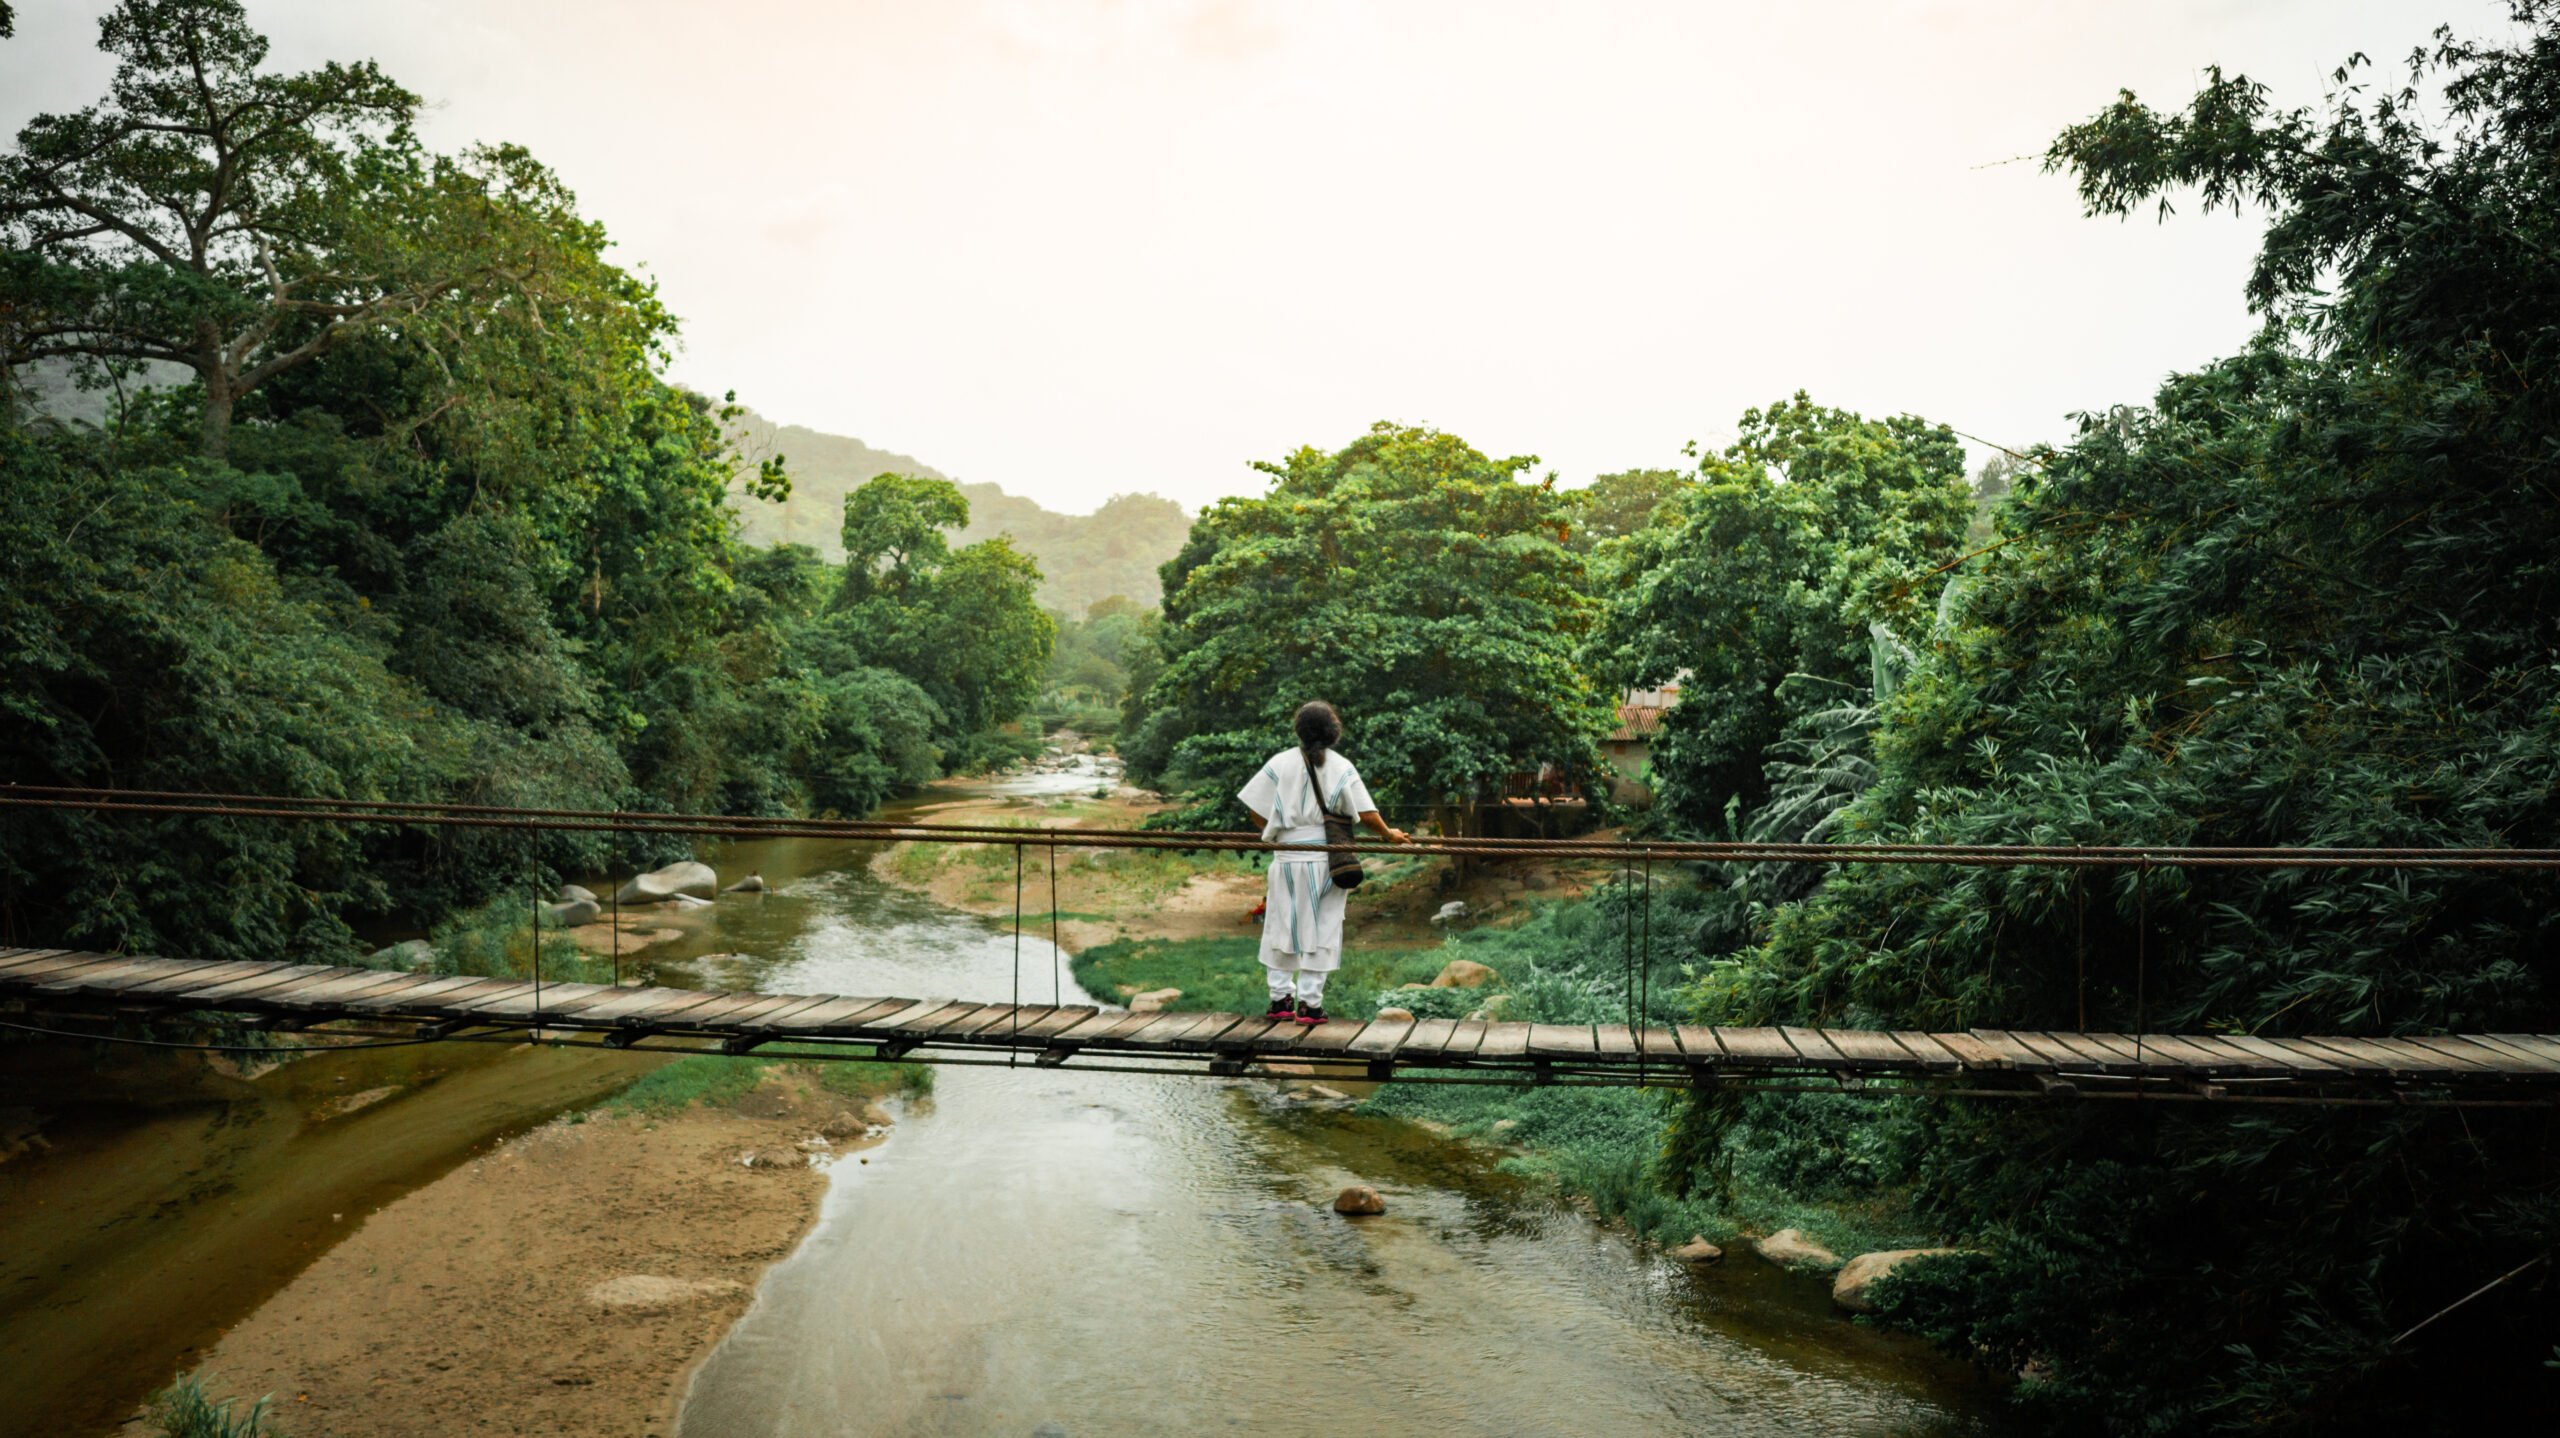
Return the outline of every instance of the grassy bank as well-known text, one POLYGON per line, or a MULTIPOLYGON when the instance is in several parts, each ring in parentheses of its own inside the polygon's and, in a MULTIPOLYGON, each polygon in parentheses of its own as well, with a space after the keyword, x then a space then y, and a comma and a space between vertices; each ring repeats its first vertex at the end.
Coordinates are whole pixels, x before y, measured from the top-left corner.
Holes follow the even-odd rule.
MULTIPOLYGON (((1676 1242, 1698 1233, 1719 1242, 1793 1226, 1840 1254, 1927 1243, 1899 1193, 1874 1182, 1884 1148, 1915 1127, 1873 1101, 1823 1096, 1773 1096, 1733 1100, 1751 1106, 1750 1143, 1710 1153, 1672 1153, 1672 1137, 1689 1099, 1680 1089, 1390 1084, 1365 1101, 1371 1111, 1445 1126, 1458 1136, 1509 1147, 1504 1168, 1547 1182, 1648 1239, 1676 1242)), ((1451 934, 1438 948, 1353 950, 1327 986, 1326 1008, 1338 1016, 1364 1018, 1391 1004, 1425 1017, 1462 1018, 1488 1008, 1504 1020, 1569 1023, 1624 1021, 1628 1012, 1630 903, 1613 888, 1588 899, 1539 904, 1521 925, 1451 934), (1459 958, 1489 966, 1497 978, 1483 989, 1419 988, 1459 958)), ((1075 957, 1073 972, 1088 992, 1107 997, 1166 988, 1180 989, 1176 1010, 1253 1012, 1266 1001, 1255 937, 1126 941, 1097 946, 1075 957)), ((1636 954, 1637 989, 1651 1022, 1679 1021, 1689 983, 1691 900, 1656 888, 1649 950, 1636 954)), ((1646 949, 1642 910, 1634 910, 1637 949, 1646 949)))
POLYGON ((754 1091, 776 1069, 808 1080, 827 1093, 852 1101, 932 1091, 934 1074, 929 1067, 915 1064, 821 1060, 796 1051, 790 1046, 777 1046, 751 1058, 706 1054, 676 1059, 652 1071, 598 1107, 595 1112, 665 1117, 695 1106, 730 1107, 754 1091))

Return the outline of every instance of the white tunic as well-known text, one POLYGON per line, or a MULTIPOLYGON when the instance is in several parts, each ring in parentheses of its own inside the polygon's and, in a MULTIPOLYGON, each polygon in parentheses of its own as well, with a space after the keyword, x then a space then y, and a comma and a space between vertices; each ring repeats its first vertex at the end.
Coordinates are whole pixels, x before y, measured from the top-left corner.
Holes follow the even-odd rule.
MULTIPOLYGON (((1270 856, 1260 956, 1266 967, 1327 972, 1339 967, 1346 892, 1331 883, 1322 815, 1301 749, 1293 746, 1274 755, 1237 795, 1250 810, 1266 817, 1263 839, 1274 843, 1310 846, 1310 852, 1275 852, 1270 856)), ((1328 751, 1318 771, 1325 789, 1323 805, 1337 815, 1353 818, 1377 808, 1356 769, 1345 756, 1328 751)))

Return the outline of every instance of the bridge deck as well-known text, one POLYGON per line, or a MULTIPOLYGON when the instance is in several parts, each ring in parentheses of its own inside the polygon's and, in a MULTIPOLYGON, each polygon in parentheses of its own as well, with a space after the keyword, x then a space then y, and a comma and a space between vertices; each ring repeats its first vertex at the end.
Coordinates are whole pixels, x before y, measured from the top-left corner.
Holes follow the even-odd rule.
POLYGON ((2560 1034, 2479 1034, 2407 1037, 2150 1035, 1982 1030, 1936 1033, 1817 1029, 1336 1019, 1314 1027, 1231 1014, 1158 1013, 888 996, 730 992, 470 978, 275 963, 199 961, 35 949, 0 949, 0 999, 30 1007, 123 1016, 212 1013, 280 1029, 355 1024, 363 1033, 445 1038, 519 1037, 533 1028, 562 1041, 747 1053, 770 1044, 816 1045, 831 1056, 1128 1068, 1230 1075, 1284 1063, 1337 1065, 1376 1078, 1518 1083, 1590 1082, 1865 1088, 1923 1083, 1950 1092, 2306 1101, 2560 1102, 2560 1034))

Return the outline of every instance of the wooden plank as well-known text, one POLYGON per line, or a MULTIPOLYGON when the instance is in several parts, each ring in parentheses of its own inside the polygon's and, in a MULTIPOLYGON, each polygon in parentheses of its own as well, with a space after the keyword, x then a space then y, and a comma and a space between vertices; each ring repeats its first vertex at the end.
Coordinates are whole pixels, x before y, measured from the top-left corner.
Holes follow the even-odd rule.
POLYGON ((907 999, 871 996, 820 995, 811 997, 798 1004, 743 1020, 739 1026, 742 1031, 799 1034, 819 1036, 858 1032, 863 1022, 907 1005, 907 999))
POLYGON ((1938 1041, 1936 1036, 1920 1031, 1894 1031, 1890 1036, 1924 1069, 1931 1072, 1952 1072, 1962 1069, 1964 1060, 1938 1041))
POLYGON ((187 967, 176 966, 176 961, 139 957, 128 957, 119 960, 58 971, 34 980, 34 987, 42 991, 63 993, 113 991, 135 982, 187 972, 187 967))
POLYGON ((288 967, 272 960, 231 960, 217 965, 182 965, 177 972, 163 972, 159 975, 143 975, 117 989, 126 999, 178 990, 182 993, 200 983, 226 983, 288 967))
POLYGON ((2548 1035, 2500 1033, 2486 1036, 2525 1052, 2549 1057, 2556 1063, 2560 1063, 2560 1035, 2548 1035))
POLYGON ((2056 1062, 2057 1068, 2108 1074, 2134 1072, 2138 1066, 2128 1059, 2119 1058, 2101 1046, 2075 1042, 2069 1033, 2049 1031, 2013 1031, 2013 1036, 2056 1062))
POLYGON ((1064 1005, 1045 1011, 1043 1017, 1033 1022, 1026 1022, 1020 1033, 1021 1039, 1027 1042, 1036 1039, 1044 1040, 1073 1028, 1099 1012, 1091 1005, 1064 1005))
POLYGON ((1373 1060, 1393 1058, 1418 1025, 1416 1019, 1371 1022, 1355 1039, 1345 1051, 1373 1060))
POLYGON ((1822 1036, 1855 1068, 1886 1071, 1907 1070, 1916 1066, 1916 1062, 1908 1052, 1883 1032, 1825 1029, 1822 1036))
POLYGON ((1955 1032, 1936 1032, 1928 1036, 1956 1058, 1966 1070, 2002 1072, 2009 1068, 2009 1061, 2001 1050, 1982 1042, 1971 1034, 1955 1032))
POLYGON ((1527 1053, 1533 1057, 1585 1058, 1593 1056, 1598 1051, 1592 1025, 1532 1023, 1528 1038, 1527 1053))
POLYGON ((2483 1034, 2466 1034, 2460 1036, 2467 1041, 2486 1047, 2491 1047, 2520 1059, 2528 1060, 2538 1066, 2536 1071, 2546 1074, 2560 1073, 2560 1055, 2549 1055, 2500 1037, 2483 1034))
MULTIPOLYGON (((610 985, 570 985, 546 983, 537 988, 528 981, 473 1003, 466 1010, 474 1016, 498 1016, 532 1018, 548 1015, 551 1004, 601 989, 610 989, 610 985)), ((720 1000, 724 995, 705 993, 702 997, 707 1002, 720 1000)))
POLYGON ((1442 1062, 1452 1062, 1475 1057, 1491 1025, 1486 1020, 1461 1020, 1456 1023, 1450 1035, 1441 1043, 1439 1053, 1442 1062))
POLYGON ((1200 1015, 1189 1013, 1159 1013, 1150 1016, 1151 1022, 1115 1035, 1113 1040, 1131 1047, 1152 1049, 1166 1047, 1166 1041, 1197 1027, 1200 1015))
POLYGON ((2291 1066, 2280 1058, 2271 1057, 2248 1046, 2234 1042, 2230 1035, 2178 1035, 2179 1041, 2213 1056, 2216 1072, 2261 1077, 2291 1076, 2291 1066))
POLYGON ((1516 1022, 1489 1022, 1474 1056, 1480 1059, 1503 1059, 1518 1058, 1525 1055, 1531 1024, 1516 1022))
POLYGON ((1108 1010, 1093 1013, 1082 1021, 1054 1035, 1054 1042, 1062 1044, 1083 1044, 1107 1035, 1130 1017, 1124 1010, 1108 1010))
POLYGON ((198 968, 192 967, 180 974, 152 979, 124 990, 129 995, 182 993, 210 982, 229 982, 263 973, 280 973, 295 966, 271 961, 242 961, 198 968))
POLYGON ((2118 1042, 2130 1044, 2145 1066, 2145 1073, 2172 1073, 2198 1077, 2233 1072, 2244 1067, 2240 1055, 2222 1055, 2198 1047, 2179 1036, 2166 1034, 2113 1035, 2118 1042))
POLYGON ((1632 1058, 1637 1054, 1636 1039, 1631 1026, 1623 1024, 1601 1024, 1594 1027, 1596 1051, 1603 1058, 1632 1058))
POLYGON ((265 975, 187 995, 188 1002, 223 1006, 242 1005, 265 1005, 355 976, 373 976, 377 971, 338 967, 310 967, 282 984, 268 984, 265 975))
POLYGON ((1455 1033, 1458 1021, 1450 1019, 1425 1019, 1416 1023, 1398 1051, 1398 1056, 1408 1062, 1435 1061, 1440 1058, 1444 1046, 1455 1033))
POLYGON ((1710 1026, 1681 1024, 1675 1027, 1683 1059, 1691 1063, 1720 1063, 1726 1056, 1718 1031, 1710 1026))
POLYGON ((2469 1061, 2443 1054, 2395 1038, 2366 1038, 2358 1041, 2394 1056, 2398 1065, 2397 1072, 2409 1077, 2421 1077, 2433 1075, 2478 1075, 2491 1071, 2469 1061))
POLYGON ((1300 1051, 1337 1053, 1347 1049, 1367 1026, 1364 1021, 1347 1019, 1330 1019, 1323 1023, 1313 1026, 1301 1035, 1297 1047, 1300 1051))
MULTIPOLYGON (((718 991, 712 1000, 684 1011, 682 1023, 687 1027, 701 1027, 725 1025, 748 1010, 765 1008, 773 1001, 773 996, 750 992, 718 991)), ((620 991, 609 985, 601 987, 602 998, 589 994, 589 1007, 597 1006, 620 991)), ((545 1011, 554 1011, 546 999, 545 1011)))
POLYGON ((2351 1040, 2320 1041, 2291 1037, 2277 1037, 2264 1040, 2281 1050, 2325 1061, 2350 1074, 2362 1076, 2386 1076, 2393 1072, 2393 1062, 2387 1054, 2365 1050, 2351 1040))
POLYGON ((2409 1036, 2401 1042, 2503 1074, 2540 1076, 2547 1071, 2542 1065, 2519 1058, 2500 1049, 2470 1042, 2459 1036, 2409 1036))
POLYGON ((2054 1066, 2051 1061, 2019 1041, 2007 1031, 1977 1029, 1972 1031, 1972 1037, 1998 1053, 2005 1068, 2016 1071, 2040 1073, 2051 1072, 2054 1066))
POLYGON ((1635 1033, 1639 1053, 1648 1060, 1679 1060, 1684 1058, 1675 1026, 1640 1026, 1635 1033))
POLYGON ((514 981, 494 978, 473 978, 463 987, 428 994, 415 990, 392 996, 391 1011, 409 1015, 454 1016, 463 1012, 472 1001, 495 993, 511 985, 514 981))
POLYGON ((2254 1035, 2229 1034, 2219 1036, 2224 1045, 2257 1057, 2273 1069, 2295 1078, 2336 1077, 2345 1072, 2338 1064, 2305 1051, 2284 1048, 2254 1035))
POLYGON ((1212 1046, 1223 1051, 1245 1051, 1256 1047, 1273 1028, 1283 1027, 1295 1029, 1294 1020, 1274 1021, 1262 1016, 1251 1016, 1222 1033, 1213 1041, 1212 1046))
POLYGON ((433 977, 412 988, 360 996, 346 1002, 346 1008, 362 1012, 388 1012, 445 994, 453 993, 480 980, 469 976, 433 977))
POLYGON ((95 954, 90 952, 53 949, 24 950, 12 959, 5 972, 0 972, 0 984, 16 984, 40 974, 57 971, 73 966, 112 961, 116 956, 95 954))
POLYGON ((1794 1066, 1801 1062, 1801 1055, 1778 1029, 1761 1027, 1719 1027, 1714 1029, 1714 1036, 1729 1062, 1744 1066, 1794 1066))
POLYGON ((985 1005, 976 1013, 942 1027, 938 1032, 942 1038, 1003 1042, 1023 1023, 1027 1023, 1046 1010, 1040 1006, 1018 1006, 1007 1002, 985 1005))
POLYGON ((1778 1031, 1803 1060, 1827 1068, 1845 1067, 1845 1057, 1827 1041, 1818 1029, 1782 1025, 1778 1031))
POLYGON ((915 1025, 952 1006, 956 1001, 948 999, 927 999, 913 1002, 901 1009, 893 1010, 865 1019, 860 1026, 860 1032, 889 1036, 904 1036, 911 1025, 915 1025))

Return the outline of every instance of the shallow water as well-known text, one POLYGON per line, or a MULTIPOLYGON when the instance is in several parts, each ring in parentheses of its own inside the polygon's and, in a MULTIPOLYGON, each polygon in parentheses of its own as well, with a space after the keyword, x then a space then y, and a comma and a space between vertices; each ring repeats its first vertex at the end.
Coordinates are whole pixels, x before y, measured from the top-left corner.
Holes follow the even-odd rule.
MULTIPOLYGON (((681 1416, 684 1438, 841 1434, 1305 1432, 1312 1423, 1376 1433, 1961 1433, 1985 1431, 1981 1395, 1918 1344, 1840 1321, 1818 1285, 1739 1256, 1702 1275, 1655 1258, 1493 1169, 1482 1153, 1393 1121, 1290 1105, 1265 1083, 942 1067, 933 1099, 913 1107, 867 1164, 838 1166, 818 1228, 762 1285, 756 1305, 697 1374, 681 1416), (1388 1215, 1354 1222, 1329 1212, 1332 1194, 1355 1181, 1386 1193, 1388 1215)), ((1001 1000, 1016 993, 1016 939, 1007 927, 942 909, 871 879, 854 847, 774 843, 724 855, 722 871, 758 863, 778 892, 752 906, 724 900, 704 946, 749 954, 736 978, 765 988, 1001 1000)), ((1021 937, 1018 992, 1030 1000, 1086 1001, 1043 937, 1021 937)))

